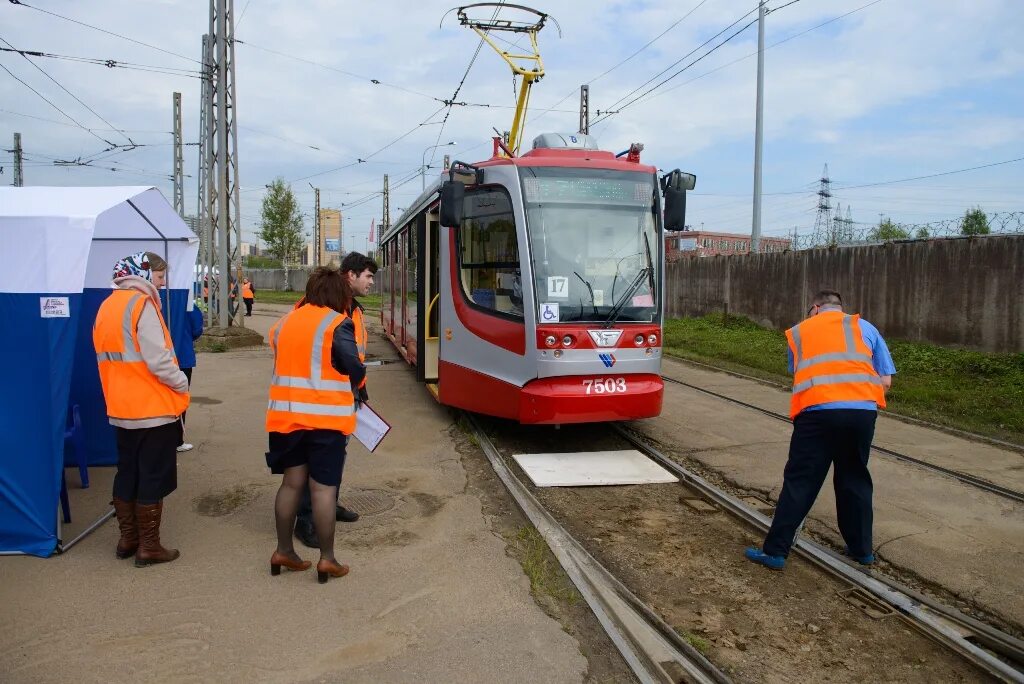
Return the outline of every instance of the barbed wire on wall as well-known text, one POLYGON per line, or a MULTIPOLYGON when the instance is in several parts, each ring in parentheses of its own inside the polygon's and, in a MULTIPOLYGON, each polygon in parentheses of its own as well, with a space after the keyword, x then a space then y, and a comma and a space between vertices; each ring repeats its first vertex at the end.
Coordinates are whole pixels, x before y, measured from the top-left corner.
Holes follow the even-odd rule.
MULTIPOLYGON (((968 215, 926 223, 906 223, 885 219, 873 224, 851 221, 848 214, 846 218, 835 217, 829 226, 801 234, 796 228, 790 237, 792 250, 800 250, 833 246, 839 247, 869 245, 895 241, 924 240, 938 238, 961 237, 972 234, 983 234, 963 230, 968 215)), ((1024 211, 985 213, 989 234, 1024 234, 1024 211)))

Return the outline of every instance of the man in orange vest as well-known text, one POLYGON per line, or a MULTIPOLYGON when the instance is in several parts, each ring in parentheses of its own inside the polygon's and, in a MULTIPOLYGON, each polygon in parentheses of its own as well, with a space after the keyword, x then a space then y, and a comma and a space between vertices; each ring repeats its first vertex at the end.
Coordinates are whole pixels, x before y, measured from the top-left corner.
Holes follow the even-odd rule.
POLYGON ((252 308, 254 301, 254 289, 249 279, 247 278, 243 278, 242 293, 243 300, 246 310, 245 317, 251 317, 252 308))
POLYGON ((269 436, 269 448, 266 457, 272 472, 284 475, 275 503, 275 514, 278 544, 271 560, 271 573, 277 576, 282 566, 295 570, 305 570, 311 565, 296 555, 292 540, 297 511, 304 489, 311 490, 313 515, 321 559, 317 567, 320 582, 347 574, 349 568, 336 562, 333 551, 338 487, 341 480, 348 438, 355 428, 359 386, 365 375, 365 369, 359 357, 351 311, 351 290, 342 274, 335 267, 319 267, 310 276, 303 301, 271 328, 269 335, 274 355, 274 371, 271 383, 266 425, 269 436))
POLYGON ((844 314, 840 293, 825 289, 815 295, 807 319, 787 331, 790 369, 794 374, 790 413, 794 425, 783 485, 770 529, 761 548, 751 547, 744 553, 749 560, 781 571, 801 525, 810 510, 832 465, 834 482, 839 530, 846 544, 846 555, 866 566, 875 561, 872 545, 872 481, 867 466, 878 408, 885 408, 885 394, 896 370, 885 342, 876 328, 856 314, 844 314))
MULTIPOLYGON (((374 260, 358 252, 350 252, 343 260, 340 268, 342 275, 346 278, 354 296, 367 296, 372 289, 376 272, 379 268, 374 260)), ((307 489, 300 504, 295 527, 295 535, 306 547, 317 548, 317 537, 314 530, 309 490, 307 489)), ((367 338, 364 316, 364 307, 353 297, 350 313, 354 327, 355 340, 360 362, 365 362, 367 338)), ((340 522, 356 522, 359 518, 359 513, 338 503, 336 510, 336 520, 340 522)), ((366 389, 365 375, 358 386, 360 402, 368 402, 368 393, 366 389)))
POLYGON ((164 498, 176 489, 176 447, 181 443, 182 431, 181 417, 189 404, 188 380, 179 367, 173 349, 172 339, 162 316, 159 289, 165 284, 167 264, 162 257, 150 252, 141 252, 120 260, 114 267, 114 292, 100 305, 93 330, 93 339, 107 413, 116 433, 118 453, 117 471, 113 483, 113 501, 121 535, 115 551, 118 558, 134 556, 137 567, 172 561, 179 557, 179 551, 162 547, 159 534, 164 498))

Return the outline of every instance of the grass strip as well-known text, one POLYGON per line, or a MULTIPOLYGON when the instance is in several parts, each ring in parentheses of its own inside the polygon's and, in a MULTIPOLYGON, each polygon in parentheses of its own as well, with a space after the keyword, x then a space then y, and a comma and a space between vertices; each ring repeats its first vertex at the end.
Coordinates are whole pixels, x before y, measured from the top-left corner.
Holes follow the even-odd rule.
MULTIPOLYGON (((1017 443, 1024 443, 1024 353, 997 354, 947 348, 917 342, 886 340, 898 371, 887 400, 888 411, 1017 443)), ((698 318, 670 319, 665 324, 665 352, 670 355, 692 360, 786 384, 792 382, 787 369, 786 339, 783 332, 762 327, 746 318, 718 313, 698 318)))

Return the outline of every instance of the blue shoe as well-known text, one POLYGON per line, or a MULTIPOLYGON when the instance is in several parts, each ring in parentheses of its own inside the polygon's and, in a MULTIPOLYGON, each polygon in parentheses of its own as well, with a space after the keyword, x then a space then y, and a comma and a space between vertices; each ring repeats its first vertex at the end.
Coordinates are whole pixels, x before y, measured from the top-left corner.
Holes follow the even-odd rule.
POLYGON ((786 559, 782 556, 776 556, 765 554, 761 549, 754 547, 750 547, 745 550, 745 557, 752 562, 760 564, 773 570, 781 570, 784 568, 786 559))
POLYGON ((858 563, 865 566, 869 566, 875 563, 875 555, 872 553, 862 556, 854 556, 850 551, 848 547, 844 547, 844 555, 854 560, 858 563))

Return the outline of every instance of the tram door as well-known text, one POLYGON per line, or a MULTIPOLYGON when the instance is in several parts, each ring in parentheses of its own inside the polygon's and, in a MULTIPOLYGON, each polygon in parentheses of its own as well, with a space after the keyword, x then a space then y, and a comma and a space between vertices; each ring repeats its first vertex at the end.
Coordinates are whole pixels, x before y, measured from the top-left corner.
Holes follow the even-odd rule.
POLYGON ((407 275, 408 271, 408 229, 399 235, 396 246, 398 251, 396 263, 397 269, 397 288, 400 293, 399 303, 395 312, 397 320, 395 335, 398 344, 408 355, 407 342, 408 337, 406 324, 408 305, 407 275))
POLYGON ((418 372, 422 374, 421 380, 431 383, 436 383, 438 379, 439 333, 439 302, 440 298, 439 283, 439 211, 435 207, 426 213, 426 223, 421 250, 421 269, 423 280, 421 301, 425 303, 425 310, 422 316, 423 325, 421 334, 424 341, 422 348, 422 362, 418 364, 418 372))

